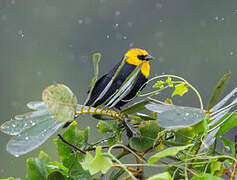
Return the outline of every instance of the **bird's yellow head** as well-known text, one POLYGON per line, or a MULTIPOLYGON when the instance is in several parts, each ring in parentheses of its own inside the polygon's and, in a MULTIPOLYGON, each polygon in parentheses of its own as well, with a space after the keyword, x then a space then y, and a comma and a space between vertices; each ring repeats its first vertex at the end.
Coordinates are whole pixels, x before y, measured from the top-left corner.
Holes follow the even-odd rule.
POLYGON ((153 57, 147 53, 147 51, 140 49, 134 48, 129 50, 128 50, 125 55, 127 57, 126 62, 133 65, 138 66, 142 63, 143 63, 141 69, 142 74, 147 78, 149 77, 150 68, 149 61, 149 60, 153 59, 153 57))

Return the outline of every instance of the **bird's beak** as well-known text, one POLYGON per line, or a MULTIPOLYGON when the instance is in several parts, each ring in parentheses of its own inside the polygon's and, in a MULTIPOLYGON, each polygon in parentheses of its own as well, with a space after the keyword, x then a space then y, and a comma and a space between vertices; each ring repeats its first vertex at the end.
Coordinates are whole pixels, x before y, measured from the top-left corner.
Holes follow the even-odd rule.
POLYGON ((148 54, 149 55, 146 55, 144 59, 148 61, 154 59, 154 57, 148 54))

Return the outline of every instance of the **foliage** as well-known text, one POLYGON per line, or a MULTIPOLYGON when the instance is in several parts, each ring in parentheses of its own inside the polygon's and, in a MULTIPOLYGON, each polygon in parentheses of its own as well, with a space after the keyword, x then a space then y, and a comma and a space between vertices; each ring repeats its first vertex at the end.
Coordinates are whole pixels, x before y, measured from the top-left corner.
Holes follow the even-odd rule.
MULTIPOLYGON (((28 158, 27 163, 27 172, 26 179, 67 179, 71 180, 88 179, 137 179, 160 180, 183 179, 214 179, 218 180, 224 178, 234 179, 237 164, 236 153, 236 143, 221 136, 237 125, 237 112, 232 110, 237 104, 237 100, 234 96, 237 92, 237 87, 218 103, 217 102, 230 77, 230 73, 225 74, 219 82, 210 99, 208 109, 204 111, 201 97, 197 90, 184 79, 173 75, 163 75, 152 78, 148 83, 156 80, 153 86, 153 91, 142 95, 139 91, 139 96, 144 98, 139 102, 132 104, 119 112, 109 109, 124 96, 139 72, 139 66, 126 80, 119 90, 103 106, 95 108, 77 104, 77 100, 74 94, 67 86, 60 84, 51 85, 43 91, 42 102, 32 102, 27 105, 33 111, 22 115, 18 115, 12 120, 1 125, 1 130, 5 133, 13 136, 7 146, 8 152, 16 156, 28 153, 38 147, 68 121, 73 121, 55 141, 60 161, 54 161, 42 150, 37 158, 28 158), (88 139, 91 135, 89 127, 83 130, 79 129, 76 118, 82 114, 91 114, 95 119, 99 119, 97 126, 98 132, 107 137, 91 144, 88 139), (200 108, 187 107, 174 105, 172 97, 185 95, 190 89, 195 92, 200 103, 200 108), (174 89, 171 95, 165 102, 159 101, 156 95, 168 88, 174 89), (145 172, 144 167, 158 169, 149 175, 145 172), (223 149, 216 149, 217 140, 223 142, 223 149), (135 163, 132 158, 127 158, 130 164, 125 164, 122 157, 134 156, 135 163)), ((89 97, 98 75, 98 64, 102 55, 98 54, 93 55, 95 73, 90 85, 89 97)), ((109 84, 104 91, 108 90, 109 84)))

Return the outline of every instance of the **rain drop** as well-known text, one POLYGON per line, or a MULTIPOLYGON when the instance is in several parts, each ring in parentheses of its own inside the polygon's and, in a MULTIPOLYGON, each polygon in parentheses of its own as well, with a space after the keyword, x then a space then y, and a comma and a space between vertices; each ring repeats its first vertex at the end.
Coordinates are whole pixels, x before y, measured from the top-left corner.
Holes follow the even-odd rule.
POLYGON ((14 155, 15 157, 19 157, 19 155, 14 155))
POLYGON ((113 24, 113 28, 116 29, 119 27, 119 24, 113 24))
POLYGON ((164 6, 160 3, 156 3, 155 7, 158 9, 160 9, 164 6))
POLYGON ((20 38, 24 38, 24 31, 23 30, 19 30, 18 32, 18 36, 19 35, 22 37, 20 38))
POLYGON ((14 128, 17 126, 14 124, 11 126, 14 128))
POLYGON ((25 137, 25 140, 29 140, 29 137, 25 137))
POLYGON ((215 20, 218 21, 219 19, 218 15, 217 17, 216 15, 215 20))
POLYGON ((231 50, 229 54, 231 55, 229 56, 231 56, 235 55, 234 54, 233 50, 232 52, 231 50))
POLYGON ((115 16, 120 16, 121 12, 120 14, 120 11, 116 11, 115 14, 115 16))
POLYGON ((133 47, 134 45, 133 41, 132 43, 131 41, 129 44, 129 47, 133 47))
POLYGON ((126 40, 127 38, 127 36, 123 36, 123 39, 126 40))
POLYGON ((110 37, 110 35, 106 35, 106 38, 109 39, 110 37))
POLYGON ((79 24, 83 24, 83 20, 81 19, 79 19, 78 22, 79 24))

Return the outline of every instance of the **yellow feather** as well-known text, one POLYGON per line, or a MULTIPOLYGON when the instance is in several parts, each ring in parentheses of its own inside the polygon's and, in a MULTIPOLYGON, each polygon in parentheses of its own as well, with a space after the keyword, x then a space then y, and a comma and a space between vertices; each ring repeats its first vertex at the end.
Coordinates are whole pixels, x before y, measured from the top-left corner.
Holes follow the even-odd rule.
POLYGON ((141 71, 143 75, 147 78, 149 77, 150 68, 149 61, 143 60, 141 60, 136 56, 141 55, 148 55, 147 51, 140 49, 131 49, 124 55, 127 57, 128 57, 126 61, 127 63, 137 66, 141 64, 142 62, 143 64, 141 68, 141 71))

